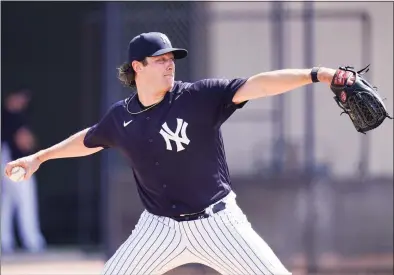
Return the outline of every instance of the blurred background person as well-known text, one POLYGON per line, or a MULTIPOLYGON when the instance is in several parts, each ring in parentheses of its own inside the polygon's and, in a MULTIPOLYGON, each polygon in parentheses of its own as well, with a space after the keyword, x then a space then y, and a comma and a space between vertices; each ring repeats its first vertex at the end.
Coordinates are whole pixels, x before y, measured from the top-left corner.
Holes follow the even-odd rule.
MULTIPOLYGON (((40 229, 37 200, 36 181, 36 177, 34 176, 24 181, 18 182, 14 182, 10 180, 2 174, 1 211, 1 237, 2 253, 12 253, 16 246, 14 231, 14 218, 16 218, 16 222, 21 243, 26 250, 33 253, 43 251, 46 246, 46 242, 40 229)), ((31 99, 31 91, 27 89, 21 89, 10 93, 5 98, 2 107, 2 132, 1 136, 2 144, 1 148, 2 168, 4 169, 6 163, 29 154, 34 151, 37 145, 35 137, 28 125, 26 111, 31 99)))

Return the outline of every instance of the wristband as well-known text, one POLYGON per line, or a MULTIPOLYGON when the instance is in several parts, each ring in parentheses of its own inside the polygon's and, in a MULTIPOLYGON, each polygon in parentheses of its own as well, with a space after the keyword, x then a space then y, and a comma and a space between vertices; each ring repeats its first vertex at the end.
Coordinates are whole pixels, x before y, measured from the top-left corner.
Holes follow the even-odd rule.
POLYGON ((313 67, 311 71, 311 76, 312 82, 320 82, 317 76, 318 70, 319 72, 320 67, 313 67))

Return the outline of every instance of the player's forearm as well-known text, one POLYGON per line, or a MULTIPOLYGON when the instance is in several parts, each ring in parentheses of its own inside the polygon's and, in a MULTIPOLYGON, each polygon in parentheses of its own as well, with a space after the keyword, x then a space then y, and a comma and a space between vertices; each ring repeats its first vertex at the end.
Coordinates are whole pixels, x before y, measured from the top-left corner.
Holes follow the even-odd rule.
POLYGON ((49 148, 40 151, 36 153, 36 157, 37 156, 41 163, 51 159, 66 158, 86 156, 97 152, 103 149, 102 147, 94 148, 88 148, 84 145, 83 141, 89 128, 81 131, 73 135, 61 142, 49 148))
MULTIPOLYGON (((270 96, 281 94, 291 90, 293 90, 312 83, 311 76, 311 69, 282 69, 284 70, 279 70, 261 73, 251 77, 239 90, 236 94, 233 100, 235 102, 240 102, 261 97, 270 96)), ((321 67, 318 72, 318 78, 320 82, 330 83, 335 72, 335 70, 321 67)))

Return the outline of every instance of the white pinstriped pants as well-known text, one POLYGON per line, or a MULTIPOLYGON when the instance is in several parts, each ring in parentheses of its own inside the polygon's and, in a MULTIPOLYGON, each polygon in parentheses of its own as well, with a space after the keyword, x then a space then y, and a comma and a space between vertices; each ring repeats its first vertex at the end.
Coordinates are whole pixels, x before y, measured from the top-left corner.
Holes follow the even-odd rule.
MULTIPOLYGON (((283 265, 268 245, 252 228, 246 217, 236 203, 235 194, 232 192, 222 200, 226 202, 226 209, 214 214, 208 218, 191 221, 178 222, 170 218, 157 216, 144 210, 135 228, 129 237, 106 263, 103 274, 107 275, 114 274, 122 275, 129 274, 163 274, 172 269, 188 263, 199 263, 210 267, 222 274, 264 274, 287 275, 291 274, 283 265)), ((208 211, 212 209, 211 205, 208 211)))

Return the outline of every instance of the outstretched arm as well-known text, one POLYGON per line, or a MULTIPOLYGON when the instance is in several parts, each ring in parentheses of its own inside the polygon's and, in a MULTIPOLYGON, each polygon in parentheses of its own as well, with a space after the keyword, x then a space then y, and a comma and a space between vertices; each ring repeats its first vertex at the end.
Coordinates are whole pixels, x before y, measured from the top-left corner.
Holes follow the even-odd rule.
POLYGON ((71 136, 65 140, 47 149, 40 151, 36 153, 37 158, 39 159, 41 163, 51 159, 66 158, 78 157, 90 155, 99 151, 103 149, 102 147, 94 148, 87 148, 83 142, 87 132, 88 132, 89 128, 87 128, 71 136))
POLYGON ((103 149, 102 147, 92 148, 87 148, 83 142, 87 132, 88 132, 89 128, 87 128, 73 135, 61 142, 53 146, 23 158, 18 159, 7 164, 5 170, 5 175, 10 176, 12 168, 18 166, 25 168, 27 172, 24 179, 28 179, 39 167, 42 163, 48 160, 61 158, 65 158, 78 157, 90 155, 99 151, 103 149))
MULTIPOLYGON (((282 69, 284 70, 279 70, 261 73, 253 76, 247 80, 245 84, 236 92, 233 98, 233 102, 237 104, 248 100, 281 94, 286 92, 312 83, 311 76, 311 69, 282 69)), ((320 82, 330 83, 336 71, 333 69, 321 67, 318 71, 317 77, 320 82)))

